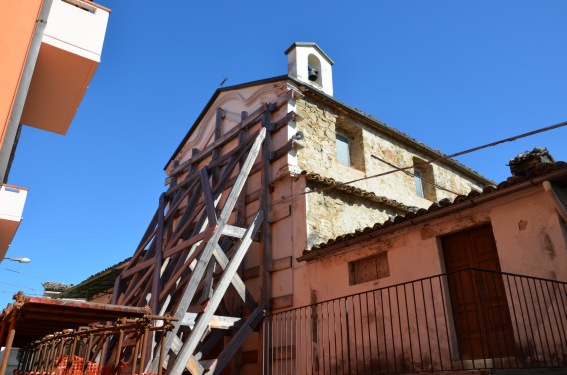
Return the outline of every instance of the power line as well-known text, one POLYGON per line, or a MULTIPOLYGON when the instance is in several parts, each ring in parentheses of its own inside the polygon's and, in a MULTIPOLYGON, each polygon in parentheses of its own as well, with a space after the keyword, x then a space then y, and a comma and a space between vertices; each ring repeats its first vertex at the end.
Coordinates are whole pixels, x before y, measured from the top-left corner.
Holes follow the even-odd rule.
MULTIPOLYGON (((467 154, 504 143, 513 141, 530 136, 556 129, 567 125, 567 121, 565 121, 560 123, 542 128, 532 131, 479 146, 462 151, 457 152, 449 155, 445 155, 434 158, 428 161, 424 161, 420 164, 429 164, 467 154)), ((337 185, 342 186, 387 175, 398 172, 403 172, 414 168, 413 164, 412 166, 400 167, 395 167, 396 169, 349 181, 337 183, 337 185)), ((311 190, 299 193, 300 196, 316 192, 320 192, 333 189, 337 186, 328 186, 328 187, 312 189, 311 190)), ((272 205, 281 204, 296 199, 291 196, 283 197, 278 201, 273 203, 272 205)))
POLYGON ((18 273, 23 275, 30 276, 41 280, 45 280, 47 279, 36 275, 34 275, 19 271, 10 269, 9 268, 1 267, 3 269, 11 272, 18 273))
POLYGON ((13 284, 2 282, 0 282, 0 284, 2 284, 19 288, 23 288, 32 290, 37 291, 39 292, 40 290, 30 287, 29 287, 13 284))
MULTIPOLYGON (((459 193, 444 187, 440 185, 434 181, 421 176, 419 179, 436 187, 441 190, 442 190, 446 191, 455 195, 459 195, 459 193)), ((399 170, 401 168, 399 167, 386 161, 387 160, 382 159, 377 156, 373 155, 370 156, 386 164, 391 167, 395 168, 399 170)), ((405 174, 412 177, 415 177, 415 174, 408 171, 401 171, 405 174)), ((422 164, 426 164, 424 163, 419 163, 422 164)))

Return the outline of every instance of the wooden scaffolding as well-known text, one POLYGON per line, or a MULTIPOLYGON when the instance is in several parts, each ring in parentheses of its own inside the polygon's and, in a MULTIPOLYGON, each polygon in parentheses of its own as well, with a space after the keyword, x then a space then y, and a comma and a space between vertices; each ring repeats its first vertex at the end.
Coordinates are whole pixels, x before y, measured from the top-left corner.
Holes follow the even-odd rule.
MULTIPOLYGON (((220 107, 217 111, 214 141, 202 150, 192 149, 192 157, 181 163, 175 162, 170 178, 168 190, 160 195, 158 208, 130 262, 115 281, 112 304, 135 306, 149 306, 154 315, 178 317, 164 339, 156 332, 146 347, 146 372, 177 375, 187 370, 192 374, 217 374, 226 366, 251 332, 256 329, 269 305, 271 290, 268 265, 271 261, 271 247, 270 224, 266 217, 270 207, 270 162, 287 154, 292 148, 292 140, 278 150, 270 150, 271 136, 286 126, 295 117, 292 111, 275 122, 272 118, 277 109, 287 104, 297 93, 290 89, 273 103, 264 104, 251 114, 242 112, 241 122, 222 135, 220 127, 225 113, 220 107), (254 241, 259 252, 260 261, 259 274, 261 287, 259 300, 248 290, 239 272, 242 260, 254 241), (254 197, 246 197, 245 188, 249 176, 260 174, 260 192, 254 197), (258 201, 252 214, 246 211, 248 200, 258 201), (164 357, 163 366, 159 368, 159 357, 164 357)), ((113 353, 112 342, 105 356, 110 360, 119 353, 113 353)))

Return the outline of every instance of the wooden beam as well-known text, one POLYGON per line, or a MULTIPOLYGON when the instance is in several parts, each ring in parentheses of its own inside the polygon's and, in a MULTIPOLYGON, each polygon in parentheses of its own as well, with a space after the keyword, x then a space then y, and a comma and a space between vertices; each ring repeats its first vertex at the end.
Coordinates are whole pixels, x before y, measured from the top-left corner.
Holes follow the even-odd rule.
MULTIPOLYGON (((247 189, 245 185, 244 190, 245 194, 240 195, 236 205, 236 225, 241 226, 246 226, 246 208, 245 197, 247 189)), ((238 144, 240 145, 245 144, 246 140, 246 132, 242 130, 238 132, 238 144)), ((241 111, 241 122, 248 116, 248 111, 241 111)), ((243 163, 242 160, 239 164, 239 169, 241 169, 243 163)))
POLYGON ((256 308, 247 319, 245 323, 241 326, 229 343, 222 351, 217 359, 217 362, 215 370, 213 374, 219 374, 234 356, 239 348, 240 348, 248 336, 258 325, 262 319, 264 314, 269 305, 265 304, 256 308))
MULTIPOLYGON (((265 111, 269 108, 265 103, 226 133, 205 148, 196 155, 193 156, 189 159, 181 164, 177 167, 172 169, 171 175, 177 174, 185 169, 191 164, 201 160, 214 149, 220 145, 231 140, 236 137, 239 131, 260 120, 265 111)), ((279 97, 273 105, 275 110, 288 103, 292 99, 296 99, 304 96, 299 92, 292 89, 279 97)))
POLYGON ((243 280, 247 280, 255 278, 258 278, 259 276, 260 267, 258 266, 254 266, 256 267, 253 267, 246 269, 243 270, 242 275, 243 280))
MULTIPOLYGON (((232 157, 237 154, 240 154, 237 159, 240 160, 240 156, 245 156, 245 153, 250 145, 251 145, 258 135, 259 131, 249 136, 246 140, 244 146, 237 147, 227 152, 221 157, 215 161, 211 161, 206 167, 210 170, 219 165, 227 164, 227 160, 230 160, 227 165, 231 165, 232 161, 232 157)), ((166 193, 167 196, 174 194, 178 189, 182 188, 191 182, 198 177, 198 174, 188 174, 186 178, 176 186, 169 189, 166 193)), ((233 170, 230 168, 225 166, 225 170, 233 170)), ((222 175, 219 180, 222 181, 224 177, 222 175)))
POLYGON ((209 181, 209 177, 205 168, 203 168, 200 172, 202 188, 203 189, 203 193, 208 220, 208 226, 212 227, 216 226, 217 222, 217 218, 215 210, 214 200, 213 199, 209 181))
POLYGON ((234 127, 222 136, 206 147, 196 155, 186 161, 182 163, 176 168, 171 171, 172 176, 173 175, 183 171, 187 166, 191 164, 199 161, 203 159, 216 148, 222 144, 231 140, 235 138, 240 130, 246 128, 247 126, 260 120, 263 114, 267 109, 267 105, 264 104, 239 124, 234 127))
POLYGON ((166 250, 163 257, 170 257, 180 251, 184 250, 193 245, 205 239, 212 234, 215 230, 215 228, 208 228, 200 233, 184 241, 182 241, 176 245, 166 250))
MULTIPOLYGON (((262 129, 251 148, 241 171, 225 203, 218 220, 218 228, 207 242, 196 267, 194 269, 188 284, 177 306, 175 314, 176 317, 182 317, 187 310, 199 284, 204 274, 208 263, 214 250, 218 244, 223 228, 231 214, 238 198, 244 186, 245 182, 257 156, 266 135, 265 129, 262 129)), ((174 336, 178 333, 179 325, 176 321, 172 330, 167 333, 165 347, 169 349, 174 336)), ((180 374, 188 359, 188 355, 192 354, 194 347, 190 353, 185 355, 183 365, 178 365, 179 359, 175 364, 178 368, 180 374)), ((154 359, 152 366, 152 372, 157 373, 158 362, 154 359)))
MULTIPOLYGON (((235 317, 225 316, 213 315, 210 321, 209 326, 210 328, 221 329, 228 329, 233 327, 237 322, 241 321, 241 317, 235 317)), ((187 326, 193 329, 198 315, 197 313, 191 313, 187 312, 181 321, 181 325, 187 326)))
POLYGON ((294 140, 290 139, 287 143, 278 149, 270 153, 269 158, 270 161, 274 161, 288 154, 290 151, 294 149, 294 140))
POLYGON ((226 224, 223 230, 222 234, 224 235, 233 237, 238 238, 242 238, 245 232, 245 229, 240 227, 230 225, 226 224))
POLYGON ((280 259, 274 260, 271 263, 270 272, 273 272, 281 270, 288 269, 292 267, 292 258, 290 255, 289 257, 285 257, 280 259))
POLYGON ((215 272, 216 264, 215 262, 209 262, 203 281, 204 283, 202 290, 201 296, 196 304, 201 304, 208 300, 212 297, 213 293, 213 285, 215 272))
POLYGON ((297 113, 292 111, 293 112, 290 112, 282 118, 274 123, 273 122, 270 126, 270 131, 274 132, 280 129, 288 124, 289 122, 294 121, 300 121, 304 119, 301 115, 297 113))
POLYGON ((160 272, 163 260, 163 249, 164 221, 165 199, 165 195, 163 192, 159 198, 157 226, 156 243, 156 249, 154 259, 152 287, 150 306, 153 314, 158 314, 159 298, 161 284, 160 279, 160 272))
MULTIPOLYGON (((171 374, 180 374, 192 355, 201 339, 203 334, 207 328, 208 324, 221 301, 252 241, 252 237, 263 221, 263 212, 259 211, 254 220, 247 230, 246 234, 242 239, 235 255, 230 261, 219 281, 214 294, 210 301, 210 308, 200 316, 190 335, 178 354, 177 358, 170 371, 171 374)), ((224 219, 224 215, 221 215, 220 221, 224 219)))
MULTIPOLYGON (((271 292, 271 277, 268 272, 272 258, 271 233, 270 223, 266 219, 262 225, 261 233, 262 245, 262 251, 260 254, 260 276, 261 282, 260 299, 260 303, 263 304, 269 301, 271 292)), ((260 204, 261 209, 268 213, 270 212, 271 178, 271 167, 269 159, 271 143, 271 137, 268 131, 264 140, 264 146, 262 150, 262 160, 263 164, 261 189, 260 204)), ((262 126, 265 130, 270 124, 270 113, 266 112, 262 119, 262 126)))
MULTIPOLYGON (((238 274, 235 274, 231 282, 233 286, 243 301, 248 303, 251 296, 246 294, 246 288, 244 283, 238 274)), ((223 270, 225 270, 229 262, 221 247, 217 245, 217 247, 213 253, 213 255, 223 270)))

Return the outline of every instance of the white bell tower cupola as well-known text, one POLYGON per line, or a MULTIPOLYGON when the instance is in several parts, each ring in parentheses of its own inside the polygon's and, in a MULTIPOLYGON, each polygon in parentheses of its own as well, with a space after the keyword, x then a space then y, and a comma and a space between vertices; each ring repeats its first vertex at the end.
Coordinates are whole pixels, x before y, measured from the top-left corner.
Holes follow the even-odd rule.
POLYGON ((333 95, 332 69, 333 61, 314 43, 296 42, 287 49, 285 53, 288 57, 288 74, 292 77, 304 82, 321 91, 331 96, 333 95))

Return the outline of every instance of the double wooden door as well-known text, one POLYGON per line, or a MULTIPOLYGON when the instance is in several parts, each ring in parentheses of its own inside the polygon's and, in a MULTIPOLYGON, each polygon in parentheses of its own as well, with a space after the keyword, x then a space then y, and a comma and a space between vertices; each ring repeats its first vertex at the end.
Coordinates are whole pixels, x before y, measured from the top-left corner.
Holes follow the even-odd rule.
POLYGON ((473 229, 442 237, 442 242, 445 264, 447 271, 460 355, 461 359, 500 358, 510 356, 514 353, 514 344, 512 328, 502 275, 500 273, 500 264, 491 225, 485 225, 473 229))

